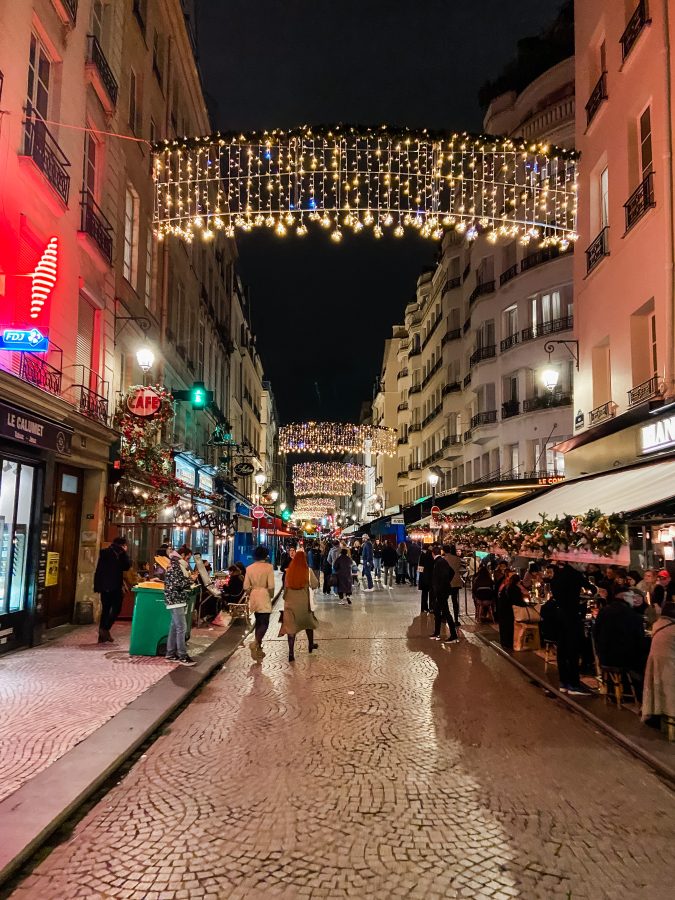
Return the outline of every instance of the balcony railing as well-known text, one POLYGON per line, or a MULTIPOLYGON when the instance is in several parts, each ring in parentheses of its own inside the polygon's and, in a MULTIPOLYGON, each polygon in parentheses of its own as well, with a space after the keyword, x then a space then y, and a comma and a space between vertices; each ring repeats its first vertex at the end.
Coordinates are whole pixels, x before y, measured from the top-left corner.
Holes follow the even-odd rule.
POLYGON ((463 388, 465 389, 471 384, 472 378, 472 373, 470 372, 464 377, 463 382, 463 388))
POLYGON ((471 419, 471 430, 484 426, 494 424, 497 422, 497 410, 490 410, 477 413, 471 419))
POLYGON ((518 267, 518 263, 515 263, 507 269, 501 273, 500 278, 500 286, 502 286, 512 279, 517 276, 519 270, 518 267))
POLYGON ((422 388, 426 386, 432 378, 438 371, 441 367, 443 362, 442 357, 439 358, 426 375, 423 379, 421 384, 422 388))
POLYGON ((603 72, 593 90, 585 107, 587 116, 587 127, 591 123, 602 103, 608 97, 606 83, 606 77, 607 73, 603 72))
POLYGON ((617 405, 611 401, 609 401, 597 407, 589 412, 589 426, 592 426, 614 417, 616 413, 617 405))
POLYGON ((409 425, 408 431, 409 435, 410 433, 419 432, 421 429, 421 425, 418 423, 413 423, 409 425))
POLYGON ((464 432, 463 437, 463 442, 466 443, 471 442, 472 438, 472 431, 469 429, 464 432))
POLYGON ((520 415, 520 402, 517 400, 511 400, 503 403, 501 416, 503 420, 520 415))
POLYGON ((404 366, 404 368, 400 370, 397 374, 397 379, 401 379, 407 376, 408 376, 409 372, 408 368, 404 366))
POLYGON ((605 226, 594 240, 589 246, 586 251, 587 263, 587 274, 591 272, 602 260, 604 257, 609 255, 608 234, 609 226, 605 226))
POLYGON ((514 346, 519 343, 519 334, 515 333, 508 336, 500 341, 500 349, 502 352, 506 351, 510 349, 514 346))
POLYGON ((422 467, 422 463, 411 463, 408 467, 408 472, 419 471, 420 471, 422 467))
POLYGON ((477 364, 485 360, 493 358, 496 356, 496 345, 486 346, 477 348, 470 358, 470 367, 473 367, 477 364))
POLYGON ((421 384, 413 384, 409 389, 408 394, 410 395, 415 394, 420 392, 422 387, 421 384))
POLYGON ((477 284, 469 298, 469 306, 472 306, 478 297, 489 294, 494 293, 495 289, 495 281, 493 280, 477 284))
POLYGON ((397 473, 397 478, 399 479, 408 478, 408 471, 406 470, 402 470, 397 473))
POLYGON ((397 409, 399 412, 403 411, 408 410, 409 406, 408 402, 406 401, 402 401, 404 402, 399 403, 397 409))
POLYGON ((535 326, 529 326, 521 331, 521 340, 524 342, 548 335, 572 329, 574 323, 573 316, 572 315, 545 322, 535 326))
POLYGON ((442 444, 443 449, 447 449, 447 448, 461 444, 461 435, 452 435, 444 438, 442 444))
POLYGON ((443 450, 439 449, 425 458, 422 462, 422 467, 424 468, 431 465, 439 460, 443 458, 443 450))
POLYGON ((626 232, 630 230, 648 210, 656 205, 655 201, 653 180, 654 172, 649 172, 624 205, 625 214, 626 232))
POLYGON ((422 347, 418 346, 417 347, 413 347, 409 352, 409 357, 411 358, 420 354, 421 352, 421 348, 422 347))
POLYGON ((651 20, 647 18, 646 4, 645 0, 640 0, 636 9, 628 23, 620 39, 622 47, 622 59, 625 60, 631 51, 639 36, 642 30, 651 20))
POLYGON ((631 407, 647 401, 660 395, 659 386, 659 378, 655 374, 653 377, 642 383, 632 388, 628 393, 628 402, 631 407))
MULTIPOLYGON (((551 260, 559 257, 563 254, 557 246, 552 246, 543 248, 528 255, 521 260, 520 267, 521 273, 536 267, 551 260)), ((574 244, 570 243, 569 247, 573 248, 574 244)))
POLYGON ((29 104, 27 108, 27 119, 25 123, 24 154, 32 159, 66 205, 69 197, 70 177, 66 170, 70 167, 70 163, 46 125, 38 118, 29 104))
POLYGON ((80 413, 104 425, 108 424, 108 399, 84 385, 73 385, 79 396, 79 401, 78 405, 80 413))
POLYGON ((466 266, 463 272, 462 277, 462 281, 464 281, 465 282, 470 273, 471 269, 470 261, 469 261, 466 266))
POLYGON ((102 83, 114 108, 117 104, 118 92, 118 85, 101 47, 99 42, 95 35, 87 35, 88 47, 87 62, 95 67, 99 74, 102 83))
POLYGON ((44 391, 57 396, 61 394, 62 378, 62 372, 38 356, 28 353, 20 353, 19 378, 35 386, 44 391))
POLYGON ((70 18, 73 24, 77 23, 76 22, 78 6, 78 0, 61 0, 62 4, 70 18))
POLYGON ((442 404, 440 404, 432 410, 422 421, 422 426, 423 428, 436 418, 442 411, 442 404))
POLYGON ((397 440, 397 444, 400 446, 407 445, 408 443, 408 439, 407 435, 402 437, 401 437, 397 440))
POLYGON ((442 346, 445 346, 448 342, 460 339, 462 335, 462 330, 458 328, 456 329, 448 330, 444 335, 441 342, 442 346))
POLYGON ((442 297, 451 290, 455 289, 461 286, 462 281, 460 276, 453 278, 446 281, 442 290, 442 297))
POLYGON ((462 330, 465 335, 470 328, 471 324, 471 316, 469 316, 465 322, 464 322, 462 330))
POLYGON ((444 385, 442 389, 442 396, 445 396, 450 393, 457 392, 461 391, 462 386, 460 382, 451 382, 444 385))
POLYGON ((436 329, 442 318, 439 314, 431 324, 428 332, 421 344, 421 349, 425 348, 431 339, 436 329))
POLYGON ((551 394, 541 395, 526 399, 523 403, 523 411, 524 413, 571 405, 572 401, 572 397, 571 393, 556 392, 551 394))
POLYGON ((113 228, 94 200, 90 192, 84 188, 82 195, 81 207, 82 211, 81 218, 81 231, 87 234, 93 239, 102 255, 109 265, 112 265, 113 251, 113 228))

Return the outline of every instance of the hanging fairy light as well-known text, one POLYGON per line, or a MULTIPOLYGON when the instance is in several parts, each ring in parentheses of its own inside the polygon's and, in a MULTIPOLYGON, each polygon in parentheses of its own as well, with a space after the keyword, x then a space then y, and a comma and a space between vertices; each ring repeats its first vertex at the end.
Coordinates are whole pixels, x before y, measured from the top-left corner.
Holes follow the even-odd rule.
POLYGON ((353 492, 354 484, 365 484, 365 466, 356 464, 339 462, 313 462, 297 464, 292 467, 292 478, 295 496, 299 497, 320 494, 336 497, 349 495, 353 492))
POLYGON ((294 510, 294 516, 298 518, 313 519, 321 519, 334 513, 336 508, 336 503, 334 499, 322 497, 312 497, 310 498, 301 498, 297 500, 294 510))
POLYGON ((299 129, 217 134, 155 143, 155 228, 160 238, 173 233, 190 242, 198 231, 208 241, 219 229, 234 237, 235 231, 266 227, 281 237, 290 233, 305 234, 309 223, 325 228, 334 242, 340 242, 345 231, 360 232, 369 228, 377 238, 388 230, 397 237, 411 230, 438 241, 447 228, 457 228, 474 240, 479 234, 530 237, 533 229, 541 246, 577 240, 576 152, 513 139, 468 134, 341 126, 318 128, 306 126, 299 129))
POLYGON ((396 429, 367 425, 356 425, 348 423, 309 423, 294 423, 279 427, 279 449, 281 453, 313 453, 336 454, 369 452, 376 455, 382 454, 392 456, 396 454, 396 429))

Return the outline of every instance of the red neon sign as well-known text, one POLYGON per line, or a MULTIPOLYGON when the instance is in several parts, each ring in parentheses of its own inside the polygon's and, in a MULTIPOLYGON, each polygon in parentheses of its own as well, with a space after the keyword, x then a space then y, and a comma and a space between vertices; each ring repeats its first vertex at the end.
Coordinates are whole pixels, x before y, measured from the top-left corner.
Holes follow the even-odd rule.
POLYGON ((56 283, 58 257, 57 253, 58 237, 51 237, 43 253, 34 270, 30 275, 32 280, 30 314, 30 319, 37 319, 54 288, 56 283))

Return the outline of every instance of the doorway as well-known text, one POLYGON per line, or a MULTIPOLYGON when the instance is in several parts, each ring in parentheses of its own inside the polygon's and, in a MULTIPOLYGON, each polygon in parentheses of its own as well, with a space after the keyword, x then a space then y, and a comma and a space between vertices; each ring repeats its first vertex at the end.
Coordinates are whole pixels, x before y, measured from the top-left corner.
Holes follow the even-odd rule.
POLYGON ((48 555, 48 577, 51 582, 56 578, 56 583, 46 584, 45 615, 45 626, 49 628, 72 622, 75 603, 83 484, 83 471, 70 466, 57 464, 55 471, 54 510, 48 555))

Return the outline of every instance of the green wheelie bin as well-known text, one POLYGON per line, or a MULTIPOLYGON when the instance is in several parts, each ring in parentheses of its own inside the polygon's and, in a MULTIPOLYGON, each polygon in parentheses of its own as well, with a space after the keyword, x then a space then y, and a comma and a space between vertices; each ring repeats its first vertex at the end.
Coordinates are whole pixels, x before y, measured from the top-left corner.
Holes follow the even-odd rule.
MULTIPOLYGON (((165 606, 163 585, 147 582, 133 588, 135 598, 131 629, 129 655, 134 656, 157 656, 165 654, 166 647, 171 621, 171 613, 165 606)), ((190 589, 186 613, 187 624, 186 641, 190 636, 193 611, 199 588, 195 586, 190 589)))

